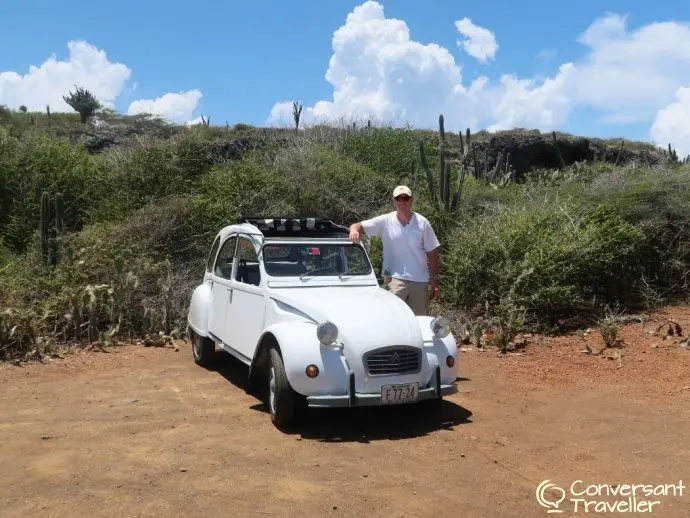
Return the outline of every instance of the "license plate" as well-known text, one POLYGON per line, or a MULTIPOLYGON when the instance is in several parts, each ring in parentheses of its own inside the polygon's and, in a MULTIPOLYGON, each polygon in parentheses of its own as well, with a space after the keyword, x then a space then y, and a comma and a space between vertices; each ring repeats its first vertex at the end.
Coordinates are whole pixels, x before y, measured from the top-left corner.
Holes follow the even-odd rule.
POLYGON ((419 383, 409 383, 407 384, 403 384, 385 385, 381 387, 381 404, 400 404, 417 401, 419 392, 419 383))

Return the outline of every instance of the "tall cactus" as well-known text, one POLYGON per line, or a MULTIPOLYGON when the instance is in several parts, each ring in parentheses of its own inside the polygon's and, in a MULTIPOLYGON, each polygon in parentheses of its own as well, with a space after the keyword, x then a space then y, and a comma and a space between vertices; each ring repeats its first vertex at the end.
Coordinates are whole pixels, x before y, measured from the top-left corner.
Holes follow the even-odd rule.
MULTIPOLYGON (((464 158, 461 160, 457 186, 451 200, 451 164, 446 159, 446 146, 444 121, 442 113, 439 117, 439 185, 438 192, 435 187, 433 175, 427 164, 423 143, 424 142, 420 141, 420 156, 421 162, 426 174, 430 195, 439 208, 447 212, 454 212, 457 208, 459 204, 463 188, 466 170, 466 164, 464 158)), ((460 154, 464 156, 464 149, 460 154)), ((460 145, 462 151, 462 141, 460 145)))
POLYGON ((471 135, 470 128, 466 128, 466 135, 464 144, 463 142, 463 136, 461 131, 459 134, 460 156, 461 160, 461 167, 465 168, 465 170, 469 170, 469 165, 470 155, 472 155, 473 167, 473 174, 476 179, 478 176, 478 165, 476 162, 476 156, 475 147, 471 140, 471 135))

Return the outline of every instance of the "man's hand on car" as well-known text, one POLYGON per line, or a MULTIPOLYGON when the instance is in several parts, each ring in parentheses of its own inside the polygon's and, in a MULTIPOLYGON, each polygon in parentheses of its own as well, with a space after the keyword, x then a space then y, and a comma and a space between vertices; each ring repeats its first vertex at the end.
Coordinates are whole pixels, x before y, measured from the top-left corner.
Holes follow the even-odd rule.
POLYGON ((350 225, 350 229, 349 238, 351 241, 358 242, 360 241, 360 232, 357 226, 357 224, 350 225))

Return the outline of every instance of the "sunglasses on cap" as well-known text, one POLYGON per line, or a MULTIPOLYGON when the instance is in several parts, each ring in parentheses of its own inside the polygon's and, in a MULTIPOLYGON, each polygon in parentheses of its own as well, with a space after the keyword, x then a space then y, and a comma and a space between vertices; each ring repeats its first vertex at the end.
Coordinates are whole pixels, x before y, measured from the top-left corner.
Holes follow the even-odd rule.
POLYGON ((407 195, 400 195, 394 198, 397 201, 407 201, 411 199, 411 197, 407 195))

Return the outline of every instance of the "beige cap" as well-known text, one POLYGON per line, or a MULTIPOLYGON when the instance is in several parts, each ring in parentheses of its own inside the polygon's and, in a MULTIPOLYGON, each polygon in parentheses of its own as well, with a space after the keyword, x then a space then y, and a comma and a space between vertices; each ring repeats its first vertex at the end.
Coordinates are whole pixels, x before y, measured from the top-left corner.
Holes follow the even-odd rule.
POLYGON ((400 185, 395 188, 393 192, 393 196, 394 198, 402 194, 405 194, 411 197, 412 197, 412 193, 408 186, 402 185, 400 185))

